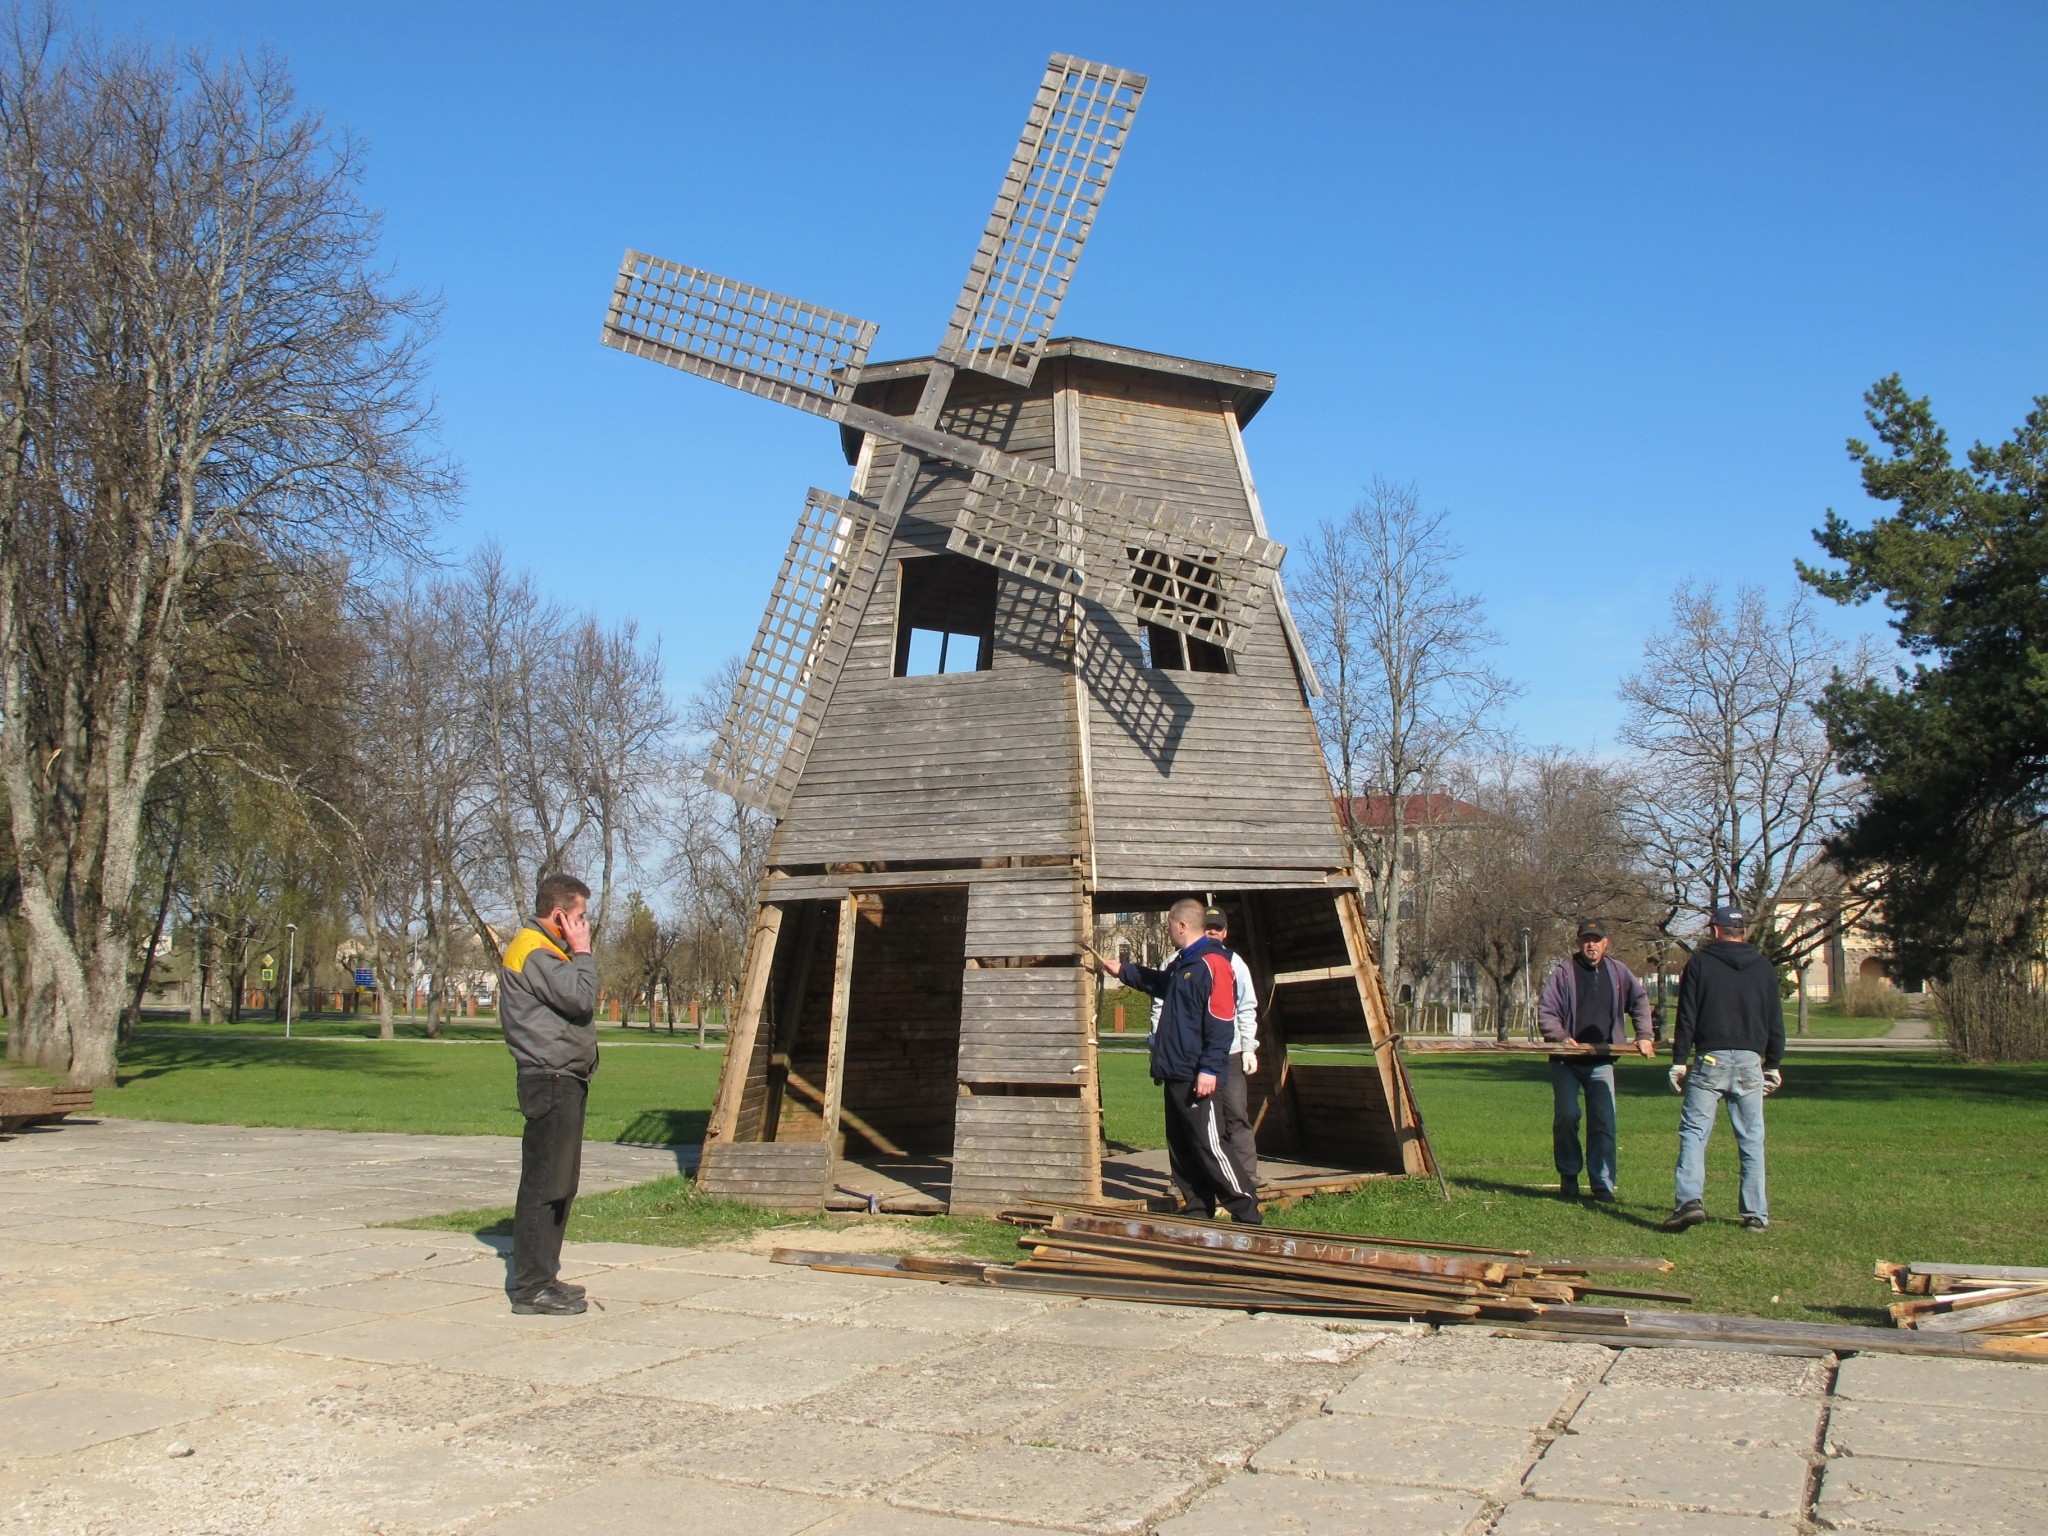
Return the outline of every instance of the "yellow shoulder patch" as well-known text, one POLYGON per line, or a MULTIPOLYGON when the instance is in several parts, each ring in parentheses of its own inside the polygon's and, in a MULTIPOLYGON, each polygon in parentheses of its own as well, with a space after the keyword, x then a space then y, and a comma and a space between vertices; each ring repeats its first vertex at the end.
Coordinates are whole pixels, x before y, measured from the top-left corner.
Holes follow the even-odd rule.
POLYGON ((543 933, 534 927, 528 926, 521 929, 504 952, 500 962, 508 972, 522 973, 526 962, 537 950, 545 950, 566 962, 570 958, 543 933))

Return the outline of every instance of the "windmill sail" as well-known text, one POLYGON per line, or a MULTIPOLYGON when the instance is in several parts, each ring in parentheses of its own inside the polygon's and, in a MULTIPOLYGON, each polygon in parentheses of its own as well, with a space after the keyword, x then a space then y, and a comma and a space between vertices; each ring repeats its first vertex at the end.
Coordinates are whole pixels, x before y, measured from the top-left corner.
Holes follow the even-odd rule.
POLYGON ((888 535, 869 504, 812 488, 794 532, 752 648, 736 686, 704 776, 710 785, 772 815, 780 815, 792 792, 880 570, 888 535))
POLYGON ((957 365, 1024 385, 1030 383, 1039 359, 1038 347, 1048 336, 1148 82, 1141 75, 1063 55, 1052 56, 937 355, 957 365))

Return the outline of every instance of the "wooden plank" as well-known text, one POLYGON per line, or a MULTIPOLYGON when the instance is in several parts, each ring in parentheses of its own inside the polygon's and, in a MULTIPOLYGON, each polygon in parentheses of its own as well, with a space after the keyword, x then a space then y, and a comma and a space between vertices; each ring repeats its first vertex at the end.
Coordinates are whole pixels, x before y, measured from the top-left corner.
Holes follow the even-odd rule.
POLYGON ((737 1023, 731 1034, 719 1085, 707 1129, 706 1144, 732 1140, 759 1027, 783 916, 783 908, 767 902, 758 909, 749 942, 737 1023))
POLYGON ((825 1129, 824 1142, 838 1153, 856 936, 859 922, 859 898, 850 894, 840 906, 827 1054, 823 1117, 825 1129))
POLYGON ((708 1193, 746 1200, 780 1209, 813 1210, 821 1208, 831 1182, 832 1158, 824 1143, 721 1143, 707 1146, 696 1177, 700 1188, 708 1193))

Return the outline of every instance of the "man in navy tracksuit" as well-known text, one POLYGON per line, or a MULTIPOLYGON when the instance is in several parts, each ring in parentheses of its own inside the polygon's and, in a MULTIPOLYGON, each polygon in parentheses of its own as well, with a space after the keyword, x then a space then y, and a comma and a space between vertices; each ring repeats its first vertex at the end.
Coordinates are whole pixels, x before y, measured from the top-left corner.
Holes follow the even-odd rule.
POLYGON ((1231 1069, 1230 1054, 1235 1036, 1236 983, 1227 948, 1203 932, 1204 902, 1184 898, 1168 912, 1168 931, 1179 952, 1163 970, 1107 959, 1100 961, 1105 971, 1161 1000, 1163 1009, 1151 1043, 1151 1076, 1163 1087, 1170 1172, 1192 1211, 1211 1218, 1220 1203, 1238 1223, 1261 1223, 1252 1177, 1235 1161, 1225 1136, 1218 1091, 1231 1069))

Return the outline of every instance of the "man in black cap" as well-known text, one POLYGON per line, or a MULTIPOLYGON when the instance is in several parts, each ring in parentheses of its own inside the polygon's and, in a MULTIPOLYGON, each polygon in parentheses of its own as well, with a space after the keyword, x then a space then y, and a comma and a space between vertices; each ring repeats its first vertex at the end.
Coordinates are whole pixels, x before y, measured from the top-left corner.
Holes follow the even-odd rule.
POLYGON ((1553 1152, 1563 1198, 1576 1199, 1581 1170, 1589 1172, 1593 1199, 1613 1199, 1617 1170, 1614 1048, 1629 1043, 1625 1019, 1633 1022, 1634 1047, 1643 1057, 1654 1055, 1648 996, 1639 981, 1620 961, 1607 957, 1609 940, 1600 921, 1589 918, 1579 923, 1576 954, 1559 964, 1546 982, 1538 1007, 1538 1023, 1545 1040, 1559 1044, 1573 1042, 1588 1049, 1550 1056, 1554 1103, 1553 1152), (1588 1124, 1583 1152, 1579 1140, 1581 1094, 1588 1124))
POLYGON ((1740 1160, 1740 1215, 1743 1228, 1759 1232, 1769 1226, 1765 1170, 1765 1127, 1763 1101, 1782 1081, 1779 1065, 1785 1046, 1782 998, 1777 973, 1760 950, 1745 941, 1746 916, 1736 905, 1719 903, 1710 914, 1710 940, 1691 956, 1680 977, 1670 1079, 1674 1090, 1683 1094, 1674 1212, 1662 1225, 1666 1231, 1680 1231, 1708 1220, 1704 1204, 1705 1152, 1718 1105, 1725 1102, 1740 1160))

